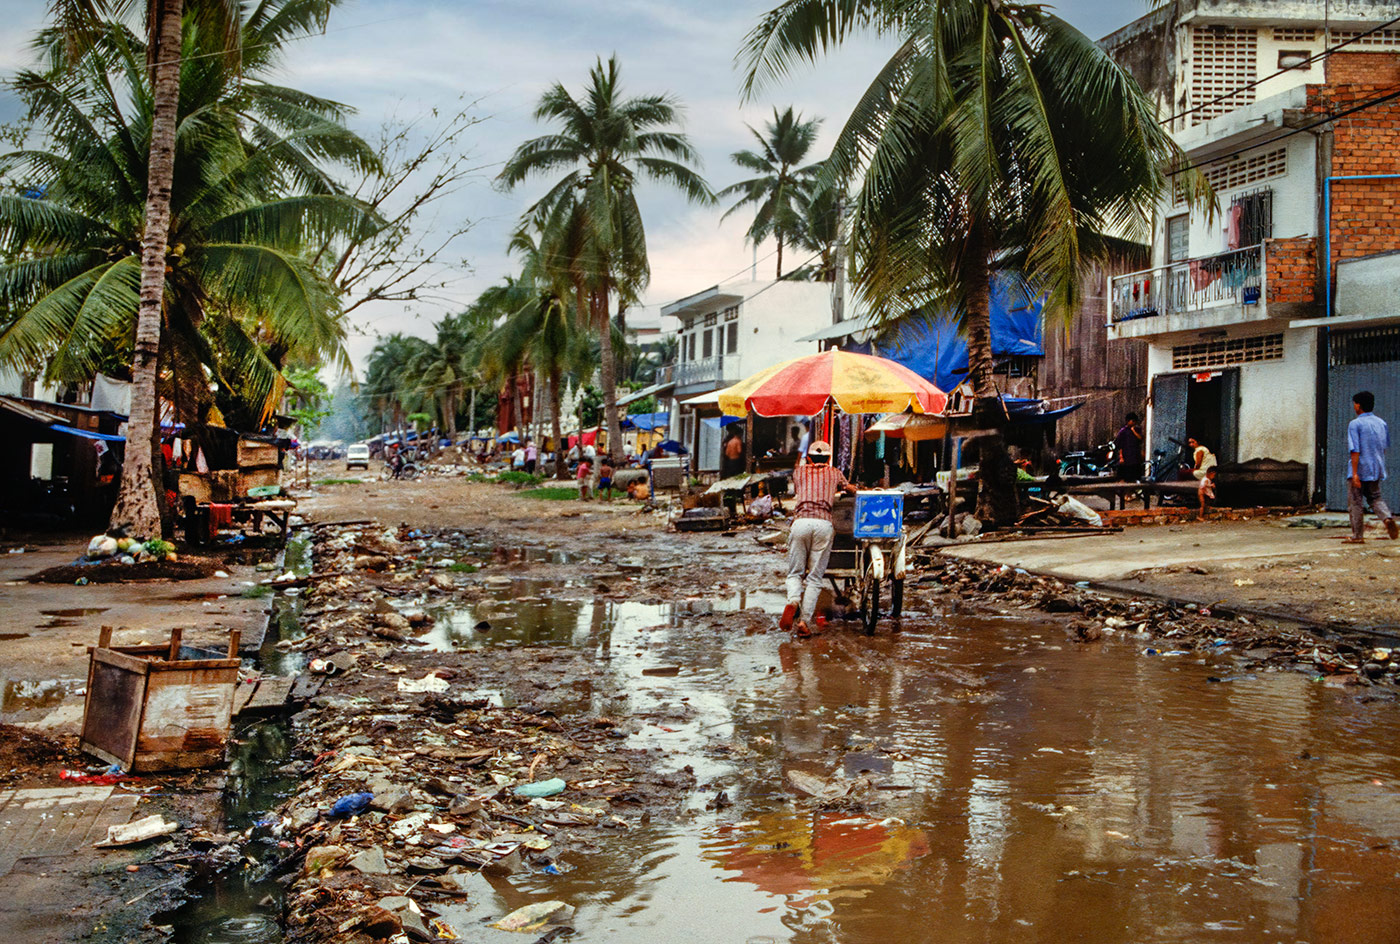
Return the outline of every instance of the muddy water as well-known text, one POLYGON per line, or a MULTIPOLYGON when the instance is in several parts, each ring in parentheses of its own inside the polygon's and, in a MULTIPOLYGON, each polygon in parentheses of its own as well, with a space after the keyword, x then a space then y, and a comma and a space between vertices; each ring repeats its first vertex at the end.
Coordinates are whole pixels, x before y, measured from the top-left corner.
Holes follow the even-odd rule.
POLYGON ((1068 643, 1061 628, 1020 619, 929 619, 868 640, 841 629, 804 644, 773 634, 696 632, 682 608, 546 603, 540 625, 556 620, 559 644, 589 647, 613 666, 610 687, 589 694, 596 710, 640 716, 631 744, 666 749, 670 765, 692 765, 702 785, 682 826, 644 827, 561 857, 572 870, 483 887, 473 903, 447 916, 480 940, 513 939, 476 923, 529 901, 555 897, 575 905, 581 939, 870 944, 889 942, 1394 942, 1400 891, 1400 710, 1292 673, 1245 675, 1225 649, 1210 657, 1147 654, 1146 642, 1118 636, 1090 647, 1068 643), (784 782, 789 771, 869 780, 869 793, 841 809, 816 811, 784 782), (675 678, 643 675, 644 668, 680 665, 675 678))

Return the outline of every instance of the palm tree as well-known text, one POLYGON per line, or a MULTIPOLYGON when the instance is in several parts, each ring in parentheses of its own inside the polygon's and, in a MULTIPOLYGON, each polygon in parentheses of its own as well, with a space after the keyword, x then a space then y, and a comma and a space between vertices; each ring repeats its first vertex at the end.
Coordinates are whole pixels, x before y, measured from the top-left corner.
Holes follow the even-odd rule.
POLYGON ((425 395, 431 396, 430 392, 417 378, 413 365, 424 357, 428 345, 423 339, 395 332, 380 339, 371 352, 361 393, 379 420, 380 431, 401 429, 408 414, 417 411, 423 404, 425 395))
POLYGON ((753 221, 747 233, 748 240, 755 245, 772 236, 777 244, 776 278, 782 279, 783 250, 785 244, 801 243, 806 226, 807 206, 811 199, 820 164, 802 166, 815 141, 821 120, 805 121, 789 107, 780 114, 775 107, 773 120, 767 123, 763 134, 748 126, 760 149, 738 151, 731 155, 732 162, 760 176, 733 184, 718 193, 720 198, 736 195, 741 197, 724 215, 724 219, 750 204, 756 208, 753 221))
POLYGON ((693 168, 700 159, 685 135, 675 130, 680 110, 672 96, 658 95, 623 98, 616 57, 592 67, 584 94, 576 99, 558 82, 544 93, 534 114, 537 120, 555 123, 559 131, 526 142, 517 149, 498 178, 512 188, 532 176, 564 172, 543 197, 527 211, 526 218, 541 234, 540 252, 552 272, 567 280, 579 316, 601 340, 601 368, 609 451, 617 450, 621 435, 616 399, 616 357, 610 325, 612 300, 616 296, 620 309, 636 299, 649 277, 644 228, 634 189, 639 177, 676 187, 695 203, 713 203, 714 193, 693 168))
MULTIPOLYGON (((977 401, 974 426, 996 431, 980 440, 979 517, 1000 524, 1016 519, 1014 475, 1001 432, 1006 418, 992 377, 989 304, 990 279, 999 272, 1018 279, 1028 294, 1043 296, 1049 316, 1069 319, 1079 297, 1079 272, 1108 251, 1107 233, 1143 241, 1170 168, 1182 156, 1137 84, 1093 42, 1038 3, 1009 0, 786 0, 764 16, 742 50, 745 95, 802 61, 812 61, 858 31, 874 31, 900 44, 848 118, 828 162, 825 180, 858 182, 852 226, 856 286, 876 314, 889 322, 924 309, 953 312, 962 319, 969 346, 969 378, 977 401)), ((1198 173, 1186 181, 1194 203, 1210 200, 1198 173)))
MULTIPOLYGON (((240 65, 255 70, 273 63, 284 41, 322 27, 335 0, 265 0, 251 10, 219 0, 193 0, 188 16, 182 0, 53 0, 56 23, 50 48, 63 51, 69 65, 95 55, 94 45, 112 36, 112 21, 130 17, 144 7, 145 68, 137 67, 146 89, 133 133, 106 143, 128 163, 142 162, 141 174, 112 182, 122 189, 144 189, 144 204, 137 219, 125 221, 127 235, 135 233, 140 261, 133 287, 128 265, 111 282, 121 279, 123 294, 137 293, 131 358, 132 402, 119 496, 110 521, 111 530, 140 535, 160 534, 161 521, 158 485, 153 457, 158 428, 157 382, 166 293, 181 107, 181 83, 191 61, 237 71, 240 65), (183 39, 194 32, 196 49, 188 49, 183 39)), ((71 136, 88 116, 60 110, 58 127, 71 136)), ((119 123, 133 124, 118 111, 109 116, 119 123)), ((102 147, 89 153, 101 159, 102 147)), ((197 111, 186 106, 186 117, 197 111)))

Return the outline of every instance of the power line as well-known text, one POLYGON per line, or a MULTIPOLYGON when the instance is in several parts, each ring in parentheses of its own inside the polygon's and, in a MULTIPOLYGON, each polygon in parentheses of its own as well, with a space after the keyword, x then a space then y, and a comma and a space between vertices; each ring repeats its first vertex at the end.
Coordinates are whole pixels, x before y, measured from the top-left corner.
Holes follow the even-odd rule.
MULTIPOLYGON (((1243 92, 1256 88, 1270 80, 1327 57, 1344 48, 1385 30, 1389 27, 1400 22, 1399 16, 1340 43, 1325 48, 1321 51, 1305 60, 1297 66, 1281 69, 1269 75, 1223 94, 1218 97, 1163 119, 1159 122, 1164 125, 1230 99, 1243 92)), ((1330 33, 1330 25, 1326 31, 1330 33)))
POLYGON ((1245 152, 1268 146, 1295 135, 1309 131, 1321 125, 1340 120, 1352 114, 1375 107, 1386 102, 1400 98, 1400 87, 1393 87, 1384 94, 1338 112, 1332 112, 1313 122, 1287 131, 1263 142, 1257 142, 1228 153, 1212 157, 1203 163, 1193 163, 1170 171, 1167 176, 1171 177, 1194 170, 1198 170, 1231 158, 1240 156, 1245 152))

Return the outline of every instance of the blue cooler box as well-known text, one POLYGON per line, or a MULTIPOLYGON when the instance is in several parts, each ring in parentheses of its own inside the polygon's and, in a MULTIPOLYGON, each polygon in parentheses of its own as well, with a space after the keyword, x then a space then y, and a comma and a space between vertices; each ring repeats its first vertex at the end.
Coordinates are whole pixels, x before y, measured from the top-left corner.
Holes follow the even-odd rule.
POLYGON ((853 536, 859 539, 876 539, 897 538, 902 534, 903 520, 903 492, 890 490, 857 491, 855 503, 853 536))

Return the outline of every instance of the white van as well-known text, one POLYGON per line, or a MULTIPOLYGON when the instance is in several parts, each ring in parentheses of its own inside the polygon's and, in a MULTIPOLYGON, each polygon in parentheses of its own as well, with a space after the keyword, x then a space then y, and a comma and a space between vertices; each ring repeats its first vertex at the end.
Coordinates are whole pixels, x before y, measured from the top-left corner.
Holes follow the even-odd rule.
POLYGON ((346 471, 358 467, 368 470, 369 466, 370 454, 369 446, 362 443, 349 445, 346 451, 346 471))

